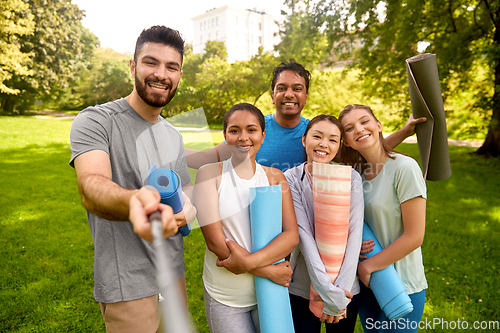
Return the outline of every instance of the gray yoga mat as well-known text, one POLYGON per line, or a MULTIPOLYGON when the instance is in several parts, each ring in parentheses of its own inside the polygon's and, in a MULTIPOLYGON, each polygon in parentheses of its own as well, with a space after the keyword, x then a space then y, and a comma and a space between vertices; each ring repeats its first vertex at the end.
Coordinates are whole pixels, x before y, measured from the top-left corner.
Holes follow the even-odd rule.
POLYGON ((416 132, 422 169, 426 180, 436 181, 443 180, 451 176, 452 172, 451 170, 448 145, 446 121, 435 54, 426 53, 412 57, 406 60, 407 74, 408 78, 412 112, 414 118, 426 117, 428 121, 416 125, 416 132))

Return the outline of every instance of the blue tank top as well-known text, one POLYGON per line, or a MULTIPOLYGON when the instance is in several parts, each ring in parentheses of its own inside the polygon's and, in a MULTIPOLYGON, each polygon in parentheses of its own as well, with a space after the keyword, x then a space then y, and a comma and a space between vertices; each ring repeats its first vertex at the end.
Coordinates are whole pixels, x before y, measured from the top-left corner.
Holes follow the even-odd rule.
POLYGON ((302 137, 309 121, 308 119, 301 117, 299 124, 292 128, 287 128, 282 126, 277 123, 273 114, 265 115, 265 123, 266 135, 264 141, 256 156, 257 162, 262 165, 279 169, 283 172, 291 168, 302 164, 305 160, 305 150, 302 144, 302 137))

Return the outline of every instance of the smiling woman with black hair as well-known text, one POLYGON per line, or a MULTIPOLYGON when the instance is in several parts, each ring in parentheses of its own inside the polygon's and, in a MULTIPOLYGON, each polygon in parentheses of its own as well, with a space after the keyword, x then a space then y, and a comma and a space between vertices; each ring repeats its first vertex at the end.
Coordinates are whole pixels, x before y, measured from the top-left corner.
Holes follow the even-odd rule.
POLYGON ((233 157, 222 162, 205 165, 199 169, 194 190, 194 201, 198 211, 198 219, 207 245, 203 275, 205 294, 205 306, 208 325, 212 333, 233 332, 251 333, 259 332, 257 305, 254 275, 264 277, 284 286, 288 286, 292 271, 287 261, 274 265, 272 264, 288 256, 298 242, 298 233, 291 195, 285 177, 281 171, 273 168, 262 166, 256 162, 255 157, 265 137, 264 118, 260 110, 251 104, 241 103, 228 110, 224 118, 224 137, 233 157), (249 208, 249 188, 274 185, 282 185, 282 233, 261 250, 252 253, 249 208))

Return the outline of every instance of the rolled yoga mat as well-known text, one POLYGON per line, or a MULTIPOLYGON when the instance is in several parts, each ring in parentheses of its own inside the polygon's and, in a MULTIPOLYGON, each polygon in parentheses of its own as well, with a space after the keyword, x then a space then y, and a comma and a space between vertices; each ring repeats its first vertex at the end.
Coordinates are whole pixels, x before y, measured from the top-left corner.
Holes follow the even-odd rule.
MULTIPOLYGON (((375 297, 380 307, 388 318, 390 320, 396 320, 404 316, 413 311, 413 307, 411 300, 406 291, 406 287, 405 287, 393 265, 391 265, 380 271, 372 272, 370 280, 370 286, 375 297)), ((363 254, 369 258, 383 250, 381 246, 370 228, 366 223, 364 223, 363 230, 363 241, 372 239, 375 243, 372 251, 365 254, 363 254)))
POLYGON ((438 181, 450 177, 452 173, 450 163, 447 134, 446 120, 443 103, 436 59, 436 55, 427 53, 410 58, 406 60, 408 80, 413 118, 426 117, 428 121, 416 125, 416 131, 421 163, 424 173, 424 179, 434 181, 438 181))
MULTIPOLYGON (((250 188, 250 211, 252 251, 255 252, 265 247, 277 236, 282 232, 282 194, 281 185, 275 185, 273 186, 267 186, 250 188)), ((289 333, 294 331, 288 288, 277 284, 268 279, 255 276, 255 280, 259 320, 261 333, 289 333)))
MULTIPOLYGON (((173 210, 174 214, 176 214, 182 210, 184 204, 183 200, 181 180, 178 174, 173 170, 166 168, 155 169, 157 168, 154 164, 149 173, 147 180, 147 184, 153 186, 159 191, 161 198, 161 203, 171 206, 173 210)), ((179 232, 184 236, 188 236, 191 230, 190 224, 188 224, 179 228, 179 232)))
MULTIPOLYGON (((349 229, 350 206, 351 184, 351 167, 343 165, 313 163, 312 184, 315 222, 315 238, 319 253, 332 283, 336 280, 344 259, 349 229)), ((310 302, 309 309, 320 319, 323 312, 323 300, 313 301, 313 297, 318 295, 311 282, 310 293, 310 302)))

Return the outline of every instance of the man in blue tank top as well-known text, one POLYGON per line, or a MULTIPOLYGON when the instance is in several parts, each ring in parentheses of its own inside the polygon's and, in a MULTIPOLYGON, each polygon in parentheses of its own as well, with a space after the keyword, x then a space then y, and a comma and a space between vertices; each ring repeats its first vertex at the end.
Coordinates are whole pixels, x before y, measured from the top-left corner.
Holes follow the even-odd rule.
POLYGON ((287 63, 282 63, 273 70, 273 74, 271 95, 274 106, 275 104, 276 113, 265 116, 266 137, 264 143, 256 156, 258 163, 263 165, 277 168, 284 172, 288 169, 301 164, 305 161, 305 152, 302 142, 302 136, 309 120, 301 116, 301 112, 305 105, 308 97, 309 84, 311 75, 302 65, 294 61, 287 63))

